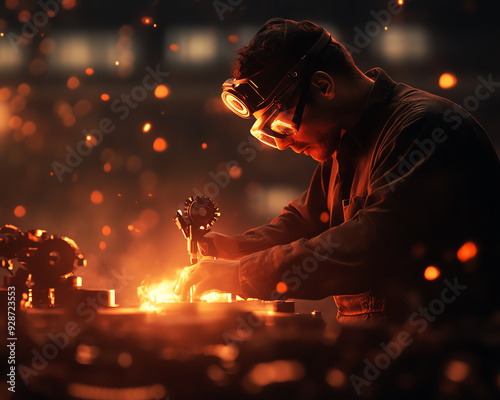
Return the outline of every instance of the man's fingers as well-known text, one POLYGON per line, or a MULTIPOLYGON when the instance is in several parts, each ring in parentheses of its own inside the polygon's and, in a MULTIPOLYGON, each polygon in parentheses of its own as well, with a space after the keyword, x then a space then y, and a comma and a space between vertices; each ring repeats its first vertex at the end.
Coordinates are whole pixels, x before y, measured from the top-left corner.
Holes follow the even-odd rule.
POLYGON ((190 290, 193 285, 196 285, 208 275, 204 272, 203 268, 200 268, 200 264, 196 264, 192 266, 184 268, 179 278, 177 283, 174 287, 174 293, 181 296, 181 300, 188 300, 190 290))

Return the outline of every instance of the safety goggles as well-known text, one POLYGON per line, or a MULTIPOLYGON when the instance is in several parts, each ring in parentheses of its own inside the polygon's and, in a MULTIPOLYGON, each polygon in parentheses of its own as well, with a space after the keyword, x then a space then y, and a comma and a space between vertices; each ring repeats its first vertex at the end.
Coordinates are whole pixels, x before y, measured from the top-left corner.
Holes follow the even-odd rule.
MULTIPOLYGON (((332 36, 324 29, 321 37, 312 47, 279 81, 275 86, 269 83, 277 80, 265 76, 264 70, 244 79, 228 79, 222 84, 223 91, 221 96, 225 105, 238 116, 249 119, 255 112, 265 110, 259 116, 251 129, 252 135, 269 146, 278 148, 276 139, 281 139, 296 134, 299 130, 309 87, 310 65, 321 50, 325 48, 330 41, 332 36), (298 103, 291 121, 283 121, 278 118, 279 114, 291 106, 288 103, 297 89, 301 91, 298 103)), ((285 37, 286 42, 286 33, 294 29, 298 23, 288 20, 277 19, 269 21, 259 30, 258 34, 272 22, 286 22, 285 37)))

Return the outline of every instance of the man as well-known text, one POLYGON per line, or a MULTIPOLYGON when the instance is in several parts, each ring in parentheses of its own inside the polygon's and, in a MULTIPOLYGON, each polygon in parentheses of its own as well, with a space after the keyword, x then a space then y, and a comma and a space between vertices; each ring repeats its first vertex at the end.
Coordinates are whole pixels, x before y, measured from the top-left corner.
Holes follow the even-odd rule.
POLYGON ((206 234, 201 253, 218 258, 205 258, 183 272, 174 290, 185 298, 194 284, 198 294, 213 289, 261 299, 301 298, 318 300, 333 295, 338 307, 338 320, 344 323, 366 321, 405 320, 411 312, 438 298, 452 316, 454 309, 461 313, 487 314, 499 305, 494 289, 498 283, 500 168, 498 158, 483 129, 473 117, 448 100, 394 81, 379 67, 362 74, 347 51, 322 28, 311 22, 272 19, 263 26, 248 45, 239 50, 232 78, 224 83, 222 96, 226 105, 239 116, 257 118, 251 133, 265 143, 281 150, 290 147, 297 153, 305 153, 319 162, 307 191, 289 205, 270 223, 233 237, 212 233, 206 234))

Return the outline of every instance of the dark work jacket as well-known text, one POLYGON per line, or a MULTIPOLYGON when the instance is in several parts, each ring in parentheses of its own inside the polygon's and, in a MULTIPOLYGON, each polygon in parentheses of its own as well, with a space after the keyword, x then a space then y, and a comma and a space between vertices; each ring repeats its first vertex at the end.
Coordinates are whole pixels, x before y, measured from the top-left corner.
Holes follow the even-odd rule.
POLYGON ((450 316, 461 313, 484 314, 498 307, 497 297, 500 240, 499 236, 500 166, 497 155, 482 127, 471 115, 451 101, 391 80, 382 69, 374 69, 365 74, 375 81, 364 110, 356 125, 342 136, 339 148, 332 158, 317 166, 307 191, 284 208, 281 214, 268 224, 236 236, 242 258, 240 262, 240 282, 245 296, 266 299, 292 298, 317 299, 333 296, 337 304, 339 321, 346 322, 377 319, 404 320, 420 307, 434 306, 435 314, 450 316), (426 279, 425 270, 432 264, 440 274, 436 279, 426 279))

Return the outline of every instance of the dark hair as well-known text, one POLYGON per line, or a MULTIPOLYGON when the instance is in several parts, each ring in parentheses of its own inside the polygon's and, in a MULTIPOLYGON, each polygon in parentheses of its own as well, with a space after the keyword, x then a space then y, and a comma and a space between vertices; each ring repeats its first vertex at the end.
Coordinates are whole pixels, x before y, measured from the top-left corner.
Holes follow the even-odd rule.
MULTIPOLYGON (((235 60, 232 65, 233 78, 238 79, 248 77, 262 70, 268 70, 284 75, 318 40, 323 32, 322 28, 310 21, 306 20, 294 23, 294 30, 285 34, 285 20, 269 20, 252 39, 249 44, 239 49, 235 60)), ((333 38, 327 47, 321 52, 312 68, 332 73, 353 76, 360 73, 347 49, 340 43, 333 38)))

